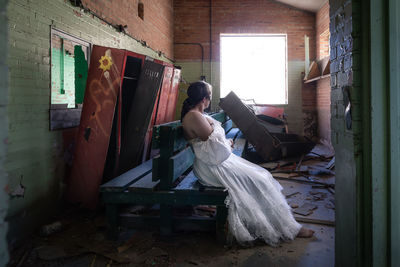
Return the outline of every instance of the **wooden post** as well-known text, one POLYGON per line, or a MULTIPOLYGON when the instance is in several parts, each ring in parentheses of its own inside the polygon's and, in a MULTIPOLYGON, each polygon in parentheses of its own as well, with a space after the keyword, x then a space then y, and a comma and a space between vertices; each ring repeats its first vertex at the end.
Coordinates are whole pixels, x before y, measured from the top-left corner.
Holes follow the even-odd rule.
POLYGON ((171 205, 161 204, 160 207, 160 234, 163 235, 170 235, 172 232, 172 215, 173 209, 171 205))
POLYGON ((226 224, 228 212, 228 210, 226 206, 217 206, 216 223, 216 233, 218 242, 222 244, 225 244, 226 240, 226 234, 228 230, 226 228, 226 224))
POLYGON ((108 222, 108 235, 110 239, 114 239, 114 240, 118 239, 118 209, 117 205, 113 204, 107 204, 106 207, 106 214, 108 222))

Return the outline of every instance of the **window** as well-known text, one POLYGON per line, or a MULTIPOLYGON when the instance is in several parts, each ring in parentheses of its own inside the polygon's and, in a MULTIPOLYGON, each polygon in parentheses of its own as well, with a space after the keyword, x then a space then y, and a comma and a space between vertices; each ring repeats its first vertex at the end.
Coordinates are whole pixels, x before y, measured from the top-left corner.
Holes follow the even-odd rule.
POLYGON ((90 53, 90 45, 89 43, 52 28, 51 33, 51 98, 50 121, 50 128, 51 130, 73 127, 79 125, 80 116, 86 84, 88 69, 88 61, 90 53))
POLYGON ((242 100, 253 100, 258 104, 287 104, 287 37, 285 34, 269 35, 265 34, 253 35, 221 34, 220 39, 221 71, 221 97, 226 96, 230 91, 234 91, 242 100))

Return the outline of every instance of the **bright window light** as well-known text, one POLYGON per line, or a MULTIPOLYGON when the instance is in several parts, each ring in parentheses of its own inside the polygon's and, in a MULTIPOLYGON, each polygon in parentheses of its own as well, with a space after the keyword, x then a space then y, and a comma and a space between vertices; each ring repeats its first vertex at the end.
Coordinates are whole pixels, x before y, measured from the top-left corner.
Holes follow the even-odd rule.
POLYGON ((285 34, 273 35, 235 35, 221 34, 220 39, 221 71, 221 97, 225 97, 229 92, 234 91, 242 100, 249 100, 253 99, 257 104, 287 104, 287 38, 285 34))

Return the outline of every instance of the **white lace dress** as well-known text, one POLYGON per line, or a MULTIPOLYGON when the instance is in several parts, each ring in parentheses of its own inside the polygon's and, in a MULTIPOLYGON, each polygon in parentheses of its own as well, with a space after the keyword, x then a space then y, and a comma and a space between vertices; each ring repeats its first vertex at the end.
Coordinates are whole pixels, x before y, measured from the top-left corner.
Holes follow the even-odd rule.
POLYGON ((212 119, 214 123, 214 130, 207 140, 194 139, 190 141, 195 153, 194 172, 202 184, 209 186, 223 187, 227 189, 229 194, 226 201, 228 208, 228 221, 231 232, 239 243, 245 244, 259 238, 263 239, 268 244, 274 246, 281 241, 293 240, 297 235, 301 227, 301 225, 295 221, 290 208, 281 192, 282 188, 280 184, 276 181, 268 171, 232 153, 230 142, 225 137, 225 133, 219 122, 212 119))

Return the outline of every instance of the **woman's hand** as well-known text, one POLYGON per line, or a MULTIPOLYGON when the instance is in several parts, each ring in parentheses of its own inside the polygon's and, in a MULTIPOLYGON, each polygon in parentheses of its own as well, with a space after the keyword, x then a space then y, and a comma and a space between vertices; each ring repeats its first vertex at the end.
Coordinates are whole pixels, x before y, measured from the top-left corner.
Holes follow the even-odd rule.
POLYGON ((233 139, 228 139, 230 143, 232 148, 234 148, 234 143, 233 139))

